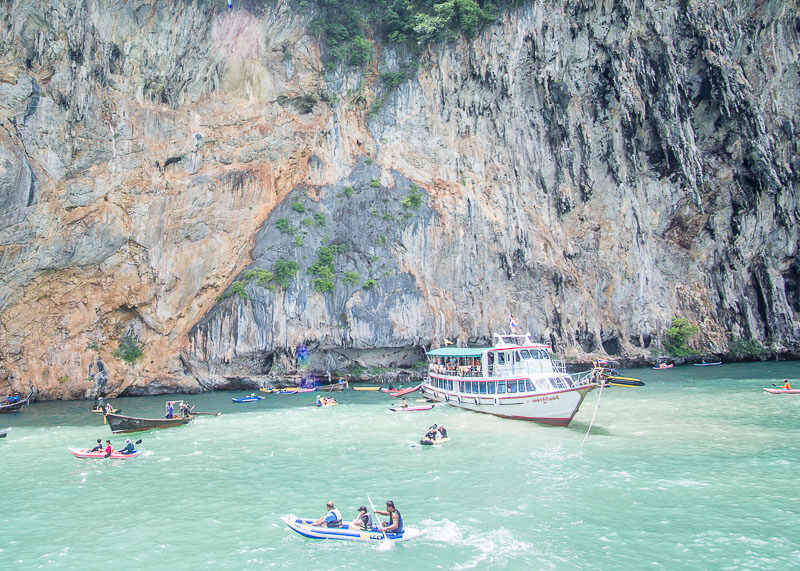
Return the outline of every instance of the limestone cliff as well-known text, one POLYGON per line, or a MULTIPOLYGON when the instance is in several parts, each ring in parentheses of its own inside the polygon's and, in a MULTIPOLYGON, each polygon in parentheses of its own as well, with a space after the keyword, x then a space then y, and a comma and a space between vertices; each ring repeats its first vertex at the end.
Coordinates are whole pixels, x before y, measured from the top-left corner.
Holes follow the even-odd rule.
POLYGON ((342 371, 349 365, 388 367, 412 365, 432 342, 484 339, 514 319, 570 357, 645 357, 675 315, 688 317, 702 328, 694 344, 705 351, 727 352, 729 333, 795 356, 800 346, 797 189, 800 176, 800 20, 796 1, 701 1, 531 2, 499 12, 497 21, 473 39, 431 46, 420 57, 418 69, 388 91, 377 74, 397 70, 413 53, 375 41, 377 59, 366 71, 324 68, 320 44, 308 26, 314 9, 296 10, 285 3, 245 3, 231 11, 222 2, 137 0, 11 0, 0 6, 0 374, 17 391, 31 378, 47 397, 80 398, 88 392, 87 367, 100 354, 108 367, 111 394, 258 384, 266 376, 295 372, 298 345, 311 349, 310 372, 342 371), (131 366, 111 354, 123 336, 139 340, 144 355, 131 366), (278 262, 298 268, 282 286, 275 280, 278 262))

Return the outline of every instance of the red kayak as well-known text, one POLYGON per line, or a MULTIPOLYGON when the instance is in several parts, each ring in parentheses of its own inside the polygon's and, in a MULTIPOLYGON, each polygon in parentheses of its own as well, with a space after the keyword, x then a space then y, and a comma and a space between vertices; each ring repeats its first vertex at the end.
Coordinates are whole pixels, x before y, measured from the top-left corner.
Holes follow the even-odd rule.
POLYGON ((416 386, 411 388, 400 390, 396 392, 392 392, 392 397, 401 397, 408 394, 412 393, 420 389, 422 385, 420 384, 416 386))
POLYGON ((765 391, 772 394, 800 394, 800 389, 796 389, 764 388, 765 391))
MULTIPOLYGON (((92 452, 88 449, 69 448, 69 450, 75 457, 85 459, 105 459, 106 453, 103 451, 92 452)), ((122 454, 117 451, 113 451, 109 458, 112 459, 128 459, 139 455, 141 451, 135 451, 130 454, 122 454)))
POLYGON ((425 411, 433 409, 435 405, 431 404, 431 405, 416 406, 400 407, 392 407, 388 410, 395 412, 408 412, 421 411, 425 411))

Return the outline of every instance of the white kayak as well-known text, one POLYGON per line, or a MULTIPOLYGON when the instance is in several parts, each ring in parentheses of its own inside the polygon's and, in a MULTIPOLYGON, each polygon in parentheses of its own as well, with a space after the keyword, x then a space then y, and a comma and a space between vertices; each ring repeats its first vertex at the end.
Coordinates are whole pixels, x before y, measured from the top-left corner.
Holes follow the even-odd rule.
POLYGON ((395 412, 408 412, 421 411, 425 411, 433 409, 435 405, 431 404, 431 405, 410 406, 404 407, 396 406, 398 407, 390 407, 389 410, 395 412))
POLYGON ((381 532, 374 525, 372 530, 349 529, 347 522, 339 528, 318 527, 311 525, 314 520, 297 518, 292 515, 281 517, 288 527, 302 536, 314 539, 330 539, 363 542, 381 543, 385 541, 394 542, 402 542, 414 539, 422 535, 423 531, 406 527, 401 534, 381 532))

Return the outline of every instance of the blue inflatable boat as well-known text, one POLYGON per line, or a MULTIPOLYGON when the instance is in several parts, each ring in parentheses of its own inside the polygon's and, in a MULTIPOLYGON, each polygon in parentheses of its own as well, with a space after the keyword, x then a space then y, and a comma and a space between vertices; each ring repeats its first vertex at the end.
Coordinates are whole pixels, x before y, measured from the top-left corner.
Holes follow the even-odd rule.
POLYGON ((232 398, 232 401, 236 403, 244 403, 255 402, 264 399, 265 397, 254 395, 238 398, 232 398))
POLYGON ((312 525, 314 520, 296 518, 292 514, 281 518, 290 529, 305 537, 315 539, 330 539, 361 542, 381 543, 386 541, 393 542, 402 542, 417 538, 422 535, 423 531, 407 527, 399 534, 381 532, 374 523, 372 530, 349 529, 349 524, 345 523, 339 528, 316 527, 312 525))

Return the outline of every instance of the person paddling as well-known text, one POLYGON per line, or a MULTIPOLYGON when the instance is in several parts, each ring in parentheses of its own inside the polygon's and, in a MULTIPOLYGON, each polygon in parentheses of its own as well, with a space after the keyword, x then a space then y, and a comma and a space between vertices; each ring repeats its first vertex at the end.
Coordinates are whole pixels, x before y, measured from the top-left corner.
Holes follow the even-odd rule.
POLYGON ((338 509, 334 507, 334 502, 328 501, 326 505, 327 511, 326 515, 312 523, 313 526, 332 528, 339 528, 342 524, 342 518, 338 509))
POLYGON ((790 383, 788 379, 784 379, 784 385, 780 387, 781 389, 788 390, 792 390, 791 384, 790 383))
POLYGON ((133 444, 130 438, 126 438, 125 441, 125 447, 120 450, 119 449, 119 453, 126 455, 132 454, 135 453, 135 449, 133 444))
POLYGON ((386 511, 376 510, 375 514, 386 515, 390 517, 390 521, 381 523, 380 531, 398 534, 403 532, 403 521, 400 512, 396 509, 393 500, 386 501, 386 511))
POLYGON ((105 456, 106 458, 110 457, 113 452, 113 448, 111 444, 110 440, 106 440, 105 456))
POLYGON ((97 439, 97 444, 88 452, 98 452, 103 450, 102 441, 102 439, 97 439))

